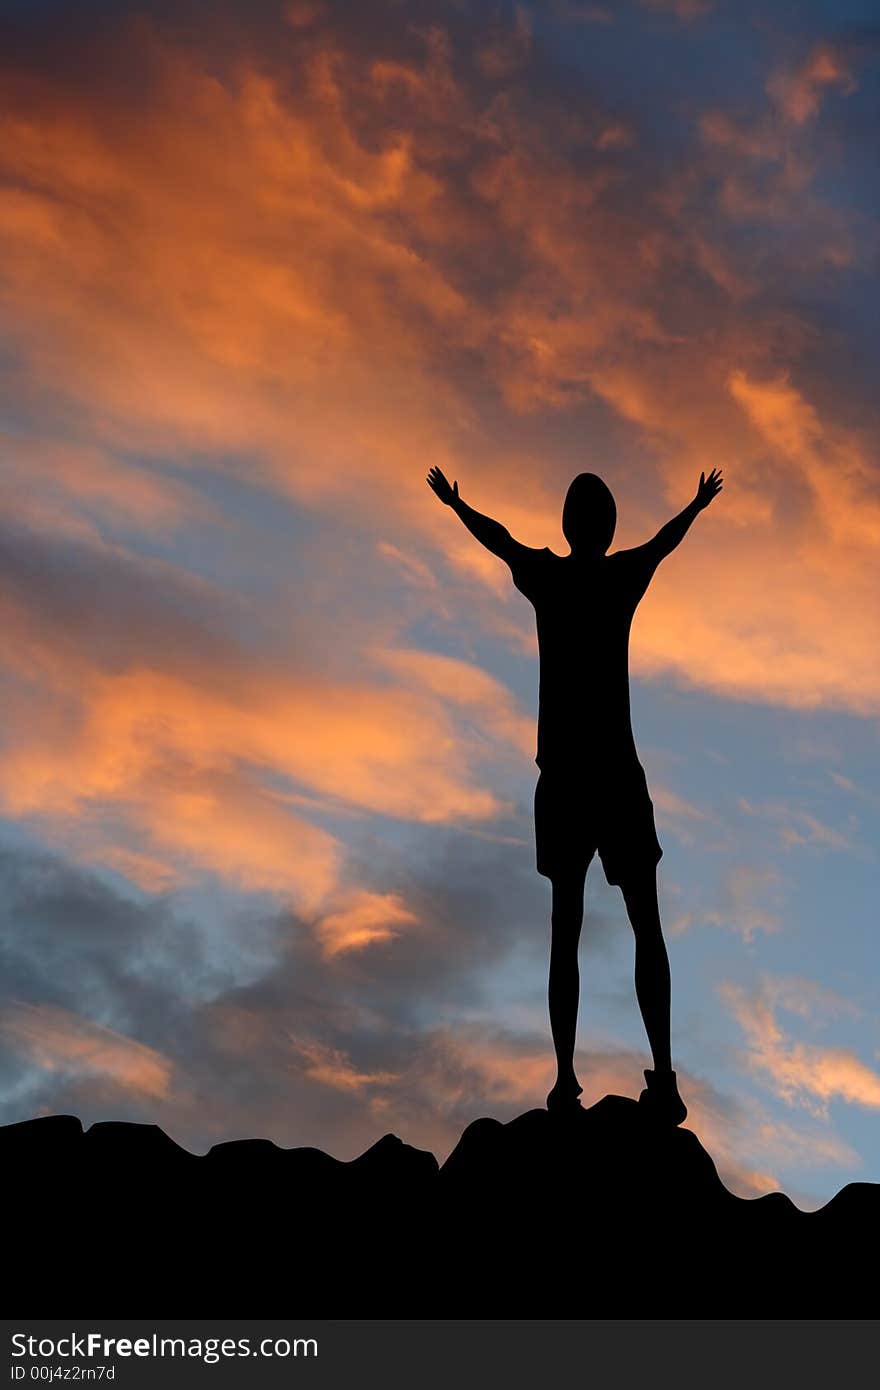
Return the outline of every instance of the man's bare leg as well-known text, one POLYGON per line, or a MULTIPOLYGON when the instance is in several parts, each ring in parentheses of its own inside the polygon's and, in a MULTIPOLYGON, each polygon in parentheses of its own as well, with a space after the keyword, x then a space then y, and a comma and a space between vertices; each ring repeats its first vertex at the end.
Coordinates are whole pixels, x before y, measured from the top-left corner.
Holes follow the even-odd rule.
POLYGON ((557 1080, 547 1098, 548 1110, 574 1106, 582 1089, 575 1073, 573 1060, 576 1037, 579 990, 578 946, 583 919, 585 870, 554 878, 552 885, 551 946, 548 997, 551 1027, 557 1062, 557 1080))
POLYGON ((632 875, 621 886, 629 917, 635 936, 635 983, 637 998, 646 1029, 656 1072, 671 1071, 670 1014, 671 981, 668 957, 662 932, 656 882, 656 869, 652 867, 644 872, 632 875))
POLYGON ((646 1075, 651 1096, 642 1095, 662 1108, 676 1124, 686 1117, 686 1108, 678 1095, 675 1074, 672 1069, 670 1030, 670 1005, 671 987, 669 962, 660 919, 655 865, 631 875, 621 885, 629 917, 635 936, 635 984, 637 997, 653 1058, 654 1072, 646 1075))

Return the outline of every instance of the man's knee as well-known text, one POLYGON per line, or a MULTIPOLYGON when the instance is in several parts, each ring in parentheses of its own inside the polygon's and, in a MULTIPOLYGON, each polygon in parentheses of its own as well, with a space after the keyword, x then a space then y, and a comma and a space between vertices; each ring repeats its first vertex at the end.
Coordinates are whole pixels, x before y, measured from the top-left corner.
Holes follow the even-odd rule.
POLYGON ((629 876, 620 883, 631 925, 638 939, 662 938, 662 930, 655 874, 652 870, 642 874, 629 876))
POLYGON ((553 888, 551 918, 554 939, 579 934, 582 925, 584 905, 584 877, 576 875, 557 878, 552 881, 553 888))
POLYGON ((626 901, 649 901, 656 900, 658 895, 656 865, 652 864, 629 866, 614 877, 613 881, 620 889, 626 901))
POLYGON ((576 869, 556 874, 551 880, 552 892, 552 899, 554 907, 558 904, 566 906, 573 903, 582 906, 585 881, 585 872, 576 869))

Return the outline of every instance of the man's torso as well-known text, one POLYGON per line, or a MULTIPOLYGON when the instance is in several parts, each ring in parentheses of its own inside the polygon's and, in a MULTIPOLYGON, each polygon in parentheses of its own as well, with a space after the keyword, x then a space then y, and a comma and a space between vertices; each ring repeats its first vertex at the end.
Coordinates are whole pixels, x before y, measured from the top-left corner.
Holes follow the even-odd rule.
POLYGON ((589 769, 592 776, 617 775, 638 760, 631 725, 628 670, 629 635, 633 614, 652 576, 638 551, 622 551, 586 560, 558 556, 548 549, 526 551, 512 569, 514 583, 535 607, 540 659, 537 763, 541 769, 589 769))

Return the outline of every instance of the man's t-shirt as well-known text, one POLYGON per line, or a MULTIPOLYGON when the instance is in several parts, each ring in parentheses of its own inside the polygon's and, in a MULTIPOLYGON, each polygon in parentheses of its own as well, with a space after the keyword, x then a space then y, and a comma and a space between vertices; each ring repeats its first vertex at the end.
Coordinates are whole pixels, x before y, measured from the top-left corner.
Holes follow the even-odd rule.
POLYGON ((558 556, 548 548, 532 549, 515 542, 506 558, 517 588, 533 603, 536 615, 540 662, 538 731, 536 764, 543 770, 589 771, 599 778, 606 772, 616 777, 638 762, 631 724, 628 669, 628 643, 633 614, 650 581, 660 557, 650 544, 589 559, 558 556))

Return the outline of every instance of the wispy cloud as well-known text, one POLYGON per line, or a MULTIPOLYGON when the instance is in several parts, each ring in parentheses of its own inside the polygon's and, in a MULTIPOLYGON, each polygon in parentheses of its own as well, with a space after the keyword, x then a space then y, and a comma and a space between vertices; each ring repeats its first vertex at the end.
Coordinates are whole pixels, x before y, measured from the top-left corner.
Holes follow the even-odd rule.
POLYGON ((95 1078, 103 1082, 109 1082, 122 1091, 156 1100, 167 1099, 173 1071, 173 1062, 152 1048, 99 1024, 52 1005, 17 1002, 5 1006, 0 1013, 0 1030, 9 1042, 24 1051, 31 1062, 45 1071, 63 1073, 75 1079, 95 1078))
POLYGON ((775 73, 768 83, 768 89, 786 119, 798 127, 818 114, 823 96, 830 89, 836 89, 846 95, 855 91, 857 84, 845 54, 828 41, 816 45, 800 66, 775 73))
POLYGON ((678 935, 700 926, 722 928, 738 935, 747 943, 753 943, 760 934, 774 934, 784 929, 784 883, 778 870, 773 865, 736 862, 724 873, 712 907, 690 909, 679 914, 671 923, 671 933, 678 935))
POLYGON ((418 924, 418 917, 405 904, 398 893, 380 894, 361 889, 354 892, 332 912, 321 918, 317 926, 318 935, 328 955, 332 956, 347 951, 362 949, 376 942, 389 941, 403 929, 410 929, 418 924))
POLYGON ((848 1010, 847 1004, 808 981, 785 981, 780 983, 767 979, 756 994, 732 984, 724 984, 719 991, 743 1030, 747 1045, 745 1056, 749 1068, 764 1079, 781 1098, 790 1104, 800 1104, 818 1116, 827 1117, 830 1101, 839 1100, 873 1109, 880 1107, 880 1075, 848 1049, 795 1040, 779 1021, 778 1011, 782 1009, 807 1019, 812 1017, 816 1007, 848 1010))
POLYGON ((805 807, 772 801, 756 805, 741 797, 737 803, 740 810, 751 816, 762 817, 776 824, 781 842, 788 847, 811 846, 821 849, 856 852, 860 849, 852 833, 846 833, 825 823, 805 807))

